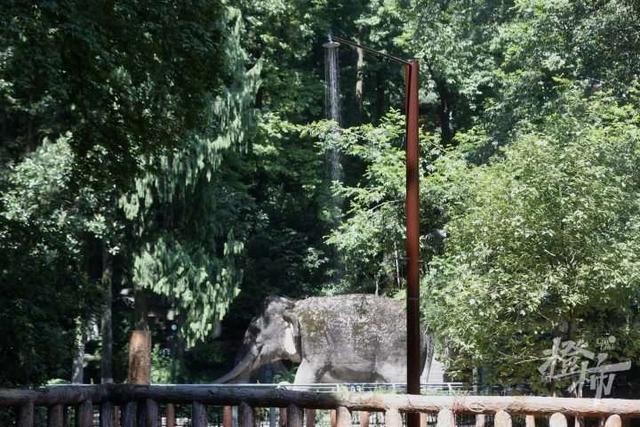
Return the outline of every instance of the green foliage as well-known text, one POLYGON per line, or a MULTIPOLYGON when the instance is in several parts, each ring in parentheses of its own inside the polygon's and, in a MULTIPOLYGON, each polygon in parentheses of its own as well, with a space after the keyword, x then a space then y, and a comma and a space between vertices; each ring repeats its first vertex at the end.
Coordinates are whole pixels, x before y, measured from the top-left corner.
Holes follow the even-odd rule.
POLYGON ((229 304, 238 293, 241 274, 238 258, 243 252, 246 229, 243 220, 251 204, 246 189, 236 171, 239 165, 238 153, 228 153, 225 160, 224 151, 232 149, 240 151, 245 143, 252 123, 252 104, 259 83, 260 63, 248 71, 244 70, 245 56, 238 42, 241 30, 239 14, 233 13, 228 16, 229 23, 234 29, 228 36, 227 43, 224 47, 234 72, 234 81, 217 97, 211 99, 204 112, 207 122, 204 130, 194 129, 179 149, 167 154, 145 158, 146 173, 136 180, 135 190, 120 198, 120 205, 134 228, 132 280, 135 286, 165 297, 184 319, 181 333, 189 346, 208 337, 225 314, 229 304))
POLYGON ((261 116, 251 152, 246 160, 250 182, 249 192, 254 202, 250 232, 247 247, 243 288, 244 297, 240 303, 249 305, 249 313, 260 305, 263 299, 270 294, 285 294, 293 297, 317 293, 321 286, 328 281, 329 267, 328 250, 323 241, 324 234, 328 231, 331 219, 327 211, 330 197, 323 152, 305 131, 306 127, 294 124, 273 113, 261 116))
POLYGON ((0 329, 3 339, 0 354, 0 362, 5 366, 0 373, 0 383, 4 385, 37 383, 51 376, 63 377, 70 366, 71 347, 73 342, 74 318, 91 309, 89 301, 95 294, 95 288, 88 281, 83 265, 83 252, 88 249, 80 236, 89 233, 103 221, 87 214, 96 203, 96 196, 87 191, 78 197, 70 196, 73 158, 67 137, 63 137, 54 142, 46 141, 22 162, 5 172, 4 191, 0 199, 0 289, 3 302, 0 306, 0 329))
POLYGON ((543 350, 550 348, 552 335, 594 344, 597 339, 610 334, 622 339, 625 346, 617 349, 614 356, 632 360, 638 356, 637 311, 640 236, 639 231, 638 176, 640 111, 630 105, 619 105, 611 96, 601 95, 585 98, 576 90, 564 94, 557 111, 538 126, 523 126, 512 143, 501 152, 501 158, 485 166, 450 167, 446 158, 436 165, 437 179, 450 185, 448 208, 446 252, 432 261, 430 275, 424 280, 427 320, 453 358, 451 365, 454 369, 469 369, 475 366, 490 366, 494 382, 539 384, 536 368, 542 363, 543 350))
POLYGON ((155 344, 152 350, 151 357, 151 383, 156 384, 170 384, 174 383, 174 372, 175 368, 174 364, 176 363, 169 351, 161 349, 159 344, 155 344))
MULTIPOLYGON (((340 281, 324 288, 324 292, 332 293, 357 292, 395 292, 404 287, 405 199, 406 180, 403 142, 404 132, 404 116, 392 109, 376 127, 370 124, 338 130, 332 122, 321 122, 308 126, 307 132, 319 139, 319 145, 325 152, 336 148, 345 156, 344 163, 360 168, 361 172, 349 182, 332 182, 334 199, 344 203, 344 211, 338 218, 338 224, 327 236, 326 242, 336 249, 340 262, 344 264, 344 270, 340 281)), ((422 186, 425 186, 429 163, 440 151, 431 134, 425 134, 421 140, 422 160, 422 186)), ((423 217, 432 216, 433 205, 423 191, 421 203, 423 217)), ((422 248, 427 259, 431 256, 434 236, 429 234, 423 242, 422 248)), ((437 224, 432 223, 423 230, 433 230, 437 224)))
POLYGON ((312 132, 322 138, 324 150, 338 149, 343 154, 358 160, 364 165, 364 172, 356 184, 349 186, 339 182, 333 182, 335 198, 346 202, 345 219, 329 235, 327 243, 334 246, 344 267, 342 282, 334 284, 331 292, 357 291, 366 292, 397 288, 400 280, 398 273, 402 248, 403 229, 404 183, 404 153, 401 146, 404 117, 394 111, 382 119, 380 126, 365 125, 347 129, 336 129, 331 122, 321 122, 312 132))
POLYGON ((275 0, 258 2, 252 1, 241 1, 238 6, 242 11, 246 22, 243 43, 252 60, 261 59, 264 63, 262 89, 258 95, 258 106, 266 110, 290 116, 292 121, 299 122, 322 115, 322 104, 323 88, 318 60, 321 52, 317 45, 318 35, 327 33, 326 1, 285 1, 275 0))
POLYGON ((37 145, 42 135, 56 136, 67 131, 72 131, 71 147, 78 156, 74 166, 83 183, 108 189, 115 182, 125 189, 139 169, 139 155, 180 145, 188 132, 202 129, 209 119, 206 107, 230 77, 224 45, 226 29, 225 7, 219 1, 203 0, 183 4, 167 1, 149 4, 135 0, 123 2, 96 2, 89 5, 73 0, 30 3, 18 1, 5 2, 1 16, 2 63, 0 79, 3 83, 3 110, 8 114, 10 129, 5 135, 20 152, 37 145))
MULTIPOLYGON (((247 70, 247 57, 240 46, 241 18, 237 10, 216 1, 198 1, 180 5, 163 1, 152 6, 133 0, 122 2, 100 2, 87 6, 72 0, 38 3, 8 2, 0 15, 0 112, 3 116, 0 184, 3 194, 0 207, 0 246, 2 250, 2 286, 10 289, 3 296, 6 334, 19 340, 6 347, 6 356, 16 359, 7 381, 27 384, 43 381, 49 376, 68 377, 75 317, 85 321, 96 316, 103 299, 96 292, 105 268, 104 253, 115 256, 113 277, 116 296, 129 283, 158 293, 166 305, 178 307, 185 342, 190 344, 207 336, 236 294, 241 274, 236 262, 246 236, 241 217, 249 199, 237 167, 241 150, 245 150, 252 125, 252 106, 259 81, 260 64, 247 70), (41 344, 33 343, 40 328, 48 334, 41 344)), ((124 305, 115 304, 117 322, 130 316, 124 305)))
MULTIPOLYGON (((8 0, 0 13, 0 171, 1 329, 7 345, 0 346, 1 382, 26 384, 67 377, 75 319, 96 319, 105 257, 112 260, 114 296, 123 288, 135 288, 137 298, 146 295, 154 315, 155 380, 206 379, 218 370, 267 294, 295 296, 344 292, 402 293, 404 270, 404 120, 399 112, 404 94, 402 67, 343 46, 340 50, 342 130, 323 120, 323 43, 330 31, 397 56, 421 59, 421 245, 424 269, 428 327, 436 333, 451 369, 464 375, 473 367, 499 364, 492 377, 497 382, 531 381, 537 358, 555 334, 592 341, 607 332, 632 342, 616 356, 635 357, 637 246, 637 75, 640 8, 629 0, 400 1, 277 0, 228 2, 217 0, 147 3, 136 0, 85 3, 69 0, 30 3, 8 0), (331 182, 329 159, 337 149, 342 155, 343 182, 331 182), (210 341, 222 329, 222 341, 210 341)), ((115 302, 116 359, 124 367, 123 345, 134 316, 119 297, 115 302)))

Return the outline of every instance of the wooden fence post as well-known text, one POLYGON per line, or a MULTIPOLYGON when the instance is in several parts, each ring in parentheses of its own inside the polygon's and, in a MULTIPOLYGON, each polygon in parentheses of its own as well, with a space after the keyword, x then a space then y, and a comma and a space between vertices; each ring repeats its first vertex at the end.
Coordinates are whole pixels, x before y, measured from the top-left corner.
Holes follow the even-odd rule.
POLYGON ((239 406, 239 427, 254 427, 255 423, 254 411, 252 407, 243 401, 239 406))
POLYGON ((47 427, 63 427, 64 419, 64 406, 60 404, 56 404, 48 408, 47 423, 47 427))
POLYGON ((428 420, 429 414, 427 413, 421 412, 420 415, 420 427, 428 427, 428 420))
POLYGON ((93 406, 91 400, 86 400, 81 402, 77 409, 77 418, 79 427, 93 427, 93 406))
POLYGON ((151 399, 147 399, 145 403, 145 410, 146 412, 145 417, 146 427, 158 427, 159 416, 158 405, 155 401, 151 399))
POLYGON ((231 406, 224 406, 223 411, 223 427, 232 427, 233 421, 233 414, 232 412, 233 410, 231 406))
POLYGON ((124 409, 121 410, 121 427, 135 427, 136 421, 137 406, 136 402, 128 402, 124 405, 124 409))
POLYGON ((369 427, 369 423, 370 413, 367 411, 360 411, 359 414, 359 419, 360 427, 369 427))
POLYGON ((203 403, 199 402, 192 402, 192 427, 207 427, 207 418, 206 407, 203 403))
POLYGON ((287 427, 303 427, 303 411, 297 406, 292 404, 287 407, 287 427))
POLYGON ((305 419, 306 427, 315 427, 316 415, 316 410, 314 409, 306 409, 304 410, 305 414, 305 419))
POLYGON ((166 427, 176 427, 175 405, 169 402, 166 406, 165 417, 166 415, 166 427))
POLYGON ((557 412, 557 413, 552 414, 549 420, 549 427, 567 427, 567 420, 565 416, 561 413, 557 412))
POLYGON ((339 406, 336 411, 337 417, 336 421, 337 427, 350 427, 351 425, 351 413, 348 408, 347 408, 343 406, 339 406))
POLYGON ((437 427, 455 427, 455 417, 452 410, 448 408, 443 408, 438 412, 437 419, 437 427))
POLYGON ((287 426, 287 410, 288 409, 280 407, 282 408, 279 408, 279 424, 278 422, 279 427, 283 427, 287 426))
POLYGON ((400 413, 396 408, 390 408, 385 411, 385 415, 384 419, 385 423, 385 427, 402 427, 403 423, 402 422, 402 417, 400 413))
POLYGON ((508 412, 501 410, 497 412, 496 413, 494 419, 494 427, 512 427, 512 420, 511 416, 508 412))
POLYGON ((105 401, 100 404, 100 427, 113 427, 113 404, 109 401, 105 401))
POLYGON ((268 413, 269 427, 277 427, 278 423, 276 417, 276 408, 272 407, 268 407, 268 413))
POLYGON ((135 424, 139 427, 146 427, 147 423, 146 422, 146 402, 143 400, 138 402, 137 407, 136 416, 136 420, 135 424))
POLYGON ((34 401, 30 401, 23 404, 18 408, 17 421, 17 427, 34 427, 34 401))
POLYGON ((606 419, 605 426, 606 427, 622 427, 622 420, 620 416, 616 414, 610 416, 606 419))

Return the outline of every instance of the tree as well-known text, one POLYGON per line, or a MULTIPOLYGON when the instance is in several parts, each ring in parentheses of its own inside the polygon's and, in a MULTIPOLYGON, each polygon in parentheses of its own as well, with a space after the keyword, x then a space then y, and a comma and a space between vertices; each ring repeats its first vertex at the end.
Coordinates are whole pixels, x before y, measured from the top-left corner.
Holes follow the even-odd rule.
POLYGON ((84 253, 88 252, 87 241, 82 236, 96 231, 103 225, 95 208, 98 200, 95 194, 88 191, 76 196, 69 189, 73 166, 73 157, 67 136, 54 141, 46 141, 20 163, 5 172, 2 182, 3 193, 0 199, 0 285, 2 300, 0 314, 3 342, 0 360, 6 368, 0 372, 0 382, 4 385, 37 383, 47 378, 65 378, 70 367, 76 318, 86 318, 96 305, 91 303, 97 292, 83 264, 84 253))
POLYGON ((503 52, 496 43, 505 22, 509 22, 513 13, 513 1, 418 1, 410 16, 400 39, 405 49, 423 61, 421 84, 423 92, 422 102, 429 110, 426 126, 431 130, 439 130, 444 145, 456 145, 455 135, 459 131, 463 131, 475 125, 482 127, 485 109, 489 107, 487 101, 499 94, 499 80, 496 70, 502 59, 503 52))
POLYGON ((618 104, 610 94, 604 93, 585 98, 579 89, 566 90, 557 111, 538 125, 521 125, 514 141, 500 153, 500 158, 482 167, 473 167, 455 153, 437 163, 435 179, 447 184, 440 196, 447 200, 446 251, 431 262, 430 273, 423 283, 427 321, 451 356, 450 365, 454 370, 469 370, 475 366, 489 367, 490 381, 505 384, 522 382, 542 388, 536 369, 541 363, 543 350, 551 347, 551 337, 586 341, 593 349, 598 338, 612 334, 626 344, 614 350, 613 358, 637 358, 637 311, 640 234, 637 225, 640 212, 638 202, 638 129, 640 113, 632 104, 618 104))
MULTIPOLYGON (((100 2, 87 6, 72 0, 31 4, 10 1, 1 13, 0 109, 3 118, 1 159, 6 169, 2 171, 2 252, 8 268, 3 273, 8 288, 23 282, 27 289, 45 296, 61 292, 74 302, 65 315, 81 317, 81 323, 97 319, 101 302, 80 311, 86 291, 104 286, 106 291, 92 301, 104 301, 104 318, 110 317, 111 284, 117 295, 123 282, 149 287, 167 297, 176 297, 178 290, 165 291, 161 279, 188 276, 186 286, 196 286, 195 301, 188 298, 173 300, 186 313, 187 339, 203 339, 233 296, 238 272, 229 270, 242 245, 233 235, 231 217, 244 195, 228 197, 227 191, 241 193, 245 191, 238 181, 220 182, 233 176, 232 156, 228 170, 218 173, 224 151, 235 148, 241 151, 250 128, 251 104, 255 95, 259 66, 247 73, 246 58, 239 43, 240 31, 238 11, 216 1, 199 1, 179 5, 169 1, 151 5, 133 0, 125 2, 100 2), (172 220, 192 227, 174 229, 172 220), (151 264, 143 262, 148 254, 157 255, 151 264), (228 287, 217 294, 217 283, 228 287), (200 223, 187 224, 195 217, 200 223)), ((15 373, 24 383, 41 381, 66 370, 59 369, 62 352, 49 352, 51 359, 43 368, 23 365, 15 373)), ((68 332, 74 326, 60 321, 55 308, 47 310, 41 298, 33 298, 27 320, 39 313, 68 332)), ((108 357, 108 325, 104 325, 104 357, 108 357)), ((8 318, 16 307, 6 304, 8 318)), ((46 349, 33 347, 39 358, 46 349)), ((58 346, 71 342, 65 338, 58 346)))
POLYGON ((243 219, 251 207, 251 201, 241 180, 241 161, 238 157, 243 150, 252 122, 252 105, 259 82, 260 67, 259 63, 249 71, 245 71, 245 57, 239 43, 241 25, 239 13, 228 15, 229 24, 236 26, 234 32, 229 34, 225 48, 229 54, 228 65, 233 71, 233 83, 217 97, 212 99, 203 114, 208 120, 203 130, 195 129, 186 136, 180 148, 170 153, 146 157, 147 172, 138 178, 134 190, 121 198, 120 203, 132 227, 133 283, 136 288, 149 290, 168 299, 182 317, 182 335, 189 346, 208 337, 225 314, 229 304, 237 295, 241 274, 237 258, 242 254, 247 232, 243 219))
POLYGON ((70 144, 76 155, 74 166, 80 183, 109 189, 115 182, 125 189, 139 170, 139 155, 181 145, 187 133, 202 129, 208 125, 207 106, 230 79, 226 53, 222 50, 226 36, 224 6, 218 1, 197 1, 182 5, 167 1, 152 5, 134 0, 124 2, 102 1, 88 6, 74 0, 30 4, 9 0, 2 11, 3 89, 5 124, 3 139, 10 140, 17 154, 36 147, 44 135, 52 137, 71 131, 70 144))
POLYGON ((324 292, 338 293, 347 291, 366 292, 376 292, 398 289, 402 281, 400 270, 405 264, 400 260, 404 233, 403 223, 404 181, 404 153, 400 144, 404 133, 403 116, 394 111, 383 118, 379 126, 367 125, 345 129, 336 130, 332 122, 320 122, 310 131, 320 139, 323 150, 338 150, 344 156, 353 158, 365 165, 362 177, 350 185, 339 182, 332 182, 334 197, 339 200, 345 200, 345 214, 338 214, 338 226, 332 230, 328 236, 327 243, 335 247, 337 254, 344 266, 344 272, 339 283, 332 283, 324 292))

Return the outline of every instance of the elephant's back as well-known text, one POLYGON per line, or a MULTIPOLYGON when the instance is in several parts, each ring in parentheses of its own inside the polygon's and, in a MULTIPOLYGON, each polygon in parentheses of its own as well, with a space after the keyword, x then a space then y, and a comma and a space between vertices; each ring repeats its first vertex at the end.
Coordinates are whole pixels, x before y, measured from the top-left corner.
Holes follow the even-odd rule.
POLYGON ((404 304, 397 300, 371 295, 354 294, 328 297, 313 297, 297 302, 295 310, 300 323, 301 341, 303 355, 317 355, 328 352, 329 359, 338 361, 342 364, 383 363, 391 359, 403 358, 406 353, 405 318, 404 304))

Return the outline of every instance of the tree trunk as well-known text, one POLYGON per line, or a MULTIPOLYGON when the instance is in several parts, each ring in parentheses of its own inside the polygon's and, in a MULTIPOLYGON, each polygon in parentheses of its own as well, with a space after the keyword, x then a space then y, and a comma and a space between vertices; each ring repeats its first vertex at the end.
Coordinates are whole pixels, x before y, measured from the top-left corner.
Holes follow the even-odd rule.
MULTIPOLYGON (((356 48, 357 55, 356 70, 355 96, 356 102, 356 119, 358 124, 362 123, 363 117, 363 96, 364 74, 364 67, 365 63, 364 56, 364 52, 362 48, 356 48)), ((356 42, 360 42, 357 38, 356 42)))
POLYGON ((450 93, 446 85, 443 81, 438 84, 439 90, 438 89, 440 100, 439 111, 438 111, 440 122, 442 139, 443 143, 448 144, 450 143, 453 137, 453 132, 451 126, 451 113, 452 115, 451 106, 450 93))
POLYGON ((150 384, 151 352, 151 334, 149 330, 134 330, 131 335, 129 343, 128 383, 133 384, 150 384))
POLYGON ((377 123, 384 114, 385 112, 385 107, 386 101, 385 94, 385 89, 384 68, 379 67, 376 73, 376 116, 373 121, 377 123))
POLYGON ((80 317, 76 319, 75 346, 72 364, 72 375, 71 382, 81 384, 84 382, 84 378, 83 374, 85 354, 86 330, 83 319, 80 317))
POLYGON ((395 277, 396 285, 397 289, 401 289, 400 258, 397 245, 397 241, 395 239, 394 242, 394 253, 395 273, 395 277))
POLYGON ((136 323, 136 329, 131 333, 129 344, 129 349, 128 382, 132 384, 150 384, 151 356, 151 334, 148 326, 147 319, 148 309, 146 296, 143 290, 136 290, 135 297, 136 323))
POLYGON ((101 337, 102 341, 101 362, 101 383, 113 383, 112 362, 113 336, 112 327, 112 289, 113 261, 112 256, 104 243, 102 257, 102 277, 101 279, 103 291, 103 303, 101 321, 101 337))

